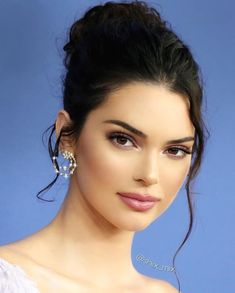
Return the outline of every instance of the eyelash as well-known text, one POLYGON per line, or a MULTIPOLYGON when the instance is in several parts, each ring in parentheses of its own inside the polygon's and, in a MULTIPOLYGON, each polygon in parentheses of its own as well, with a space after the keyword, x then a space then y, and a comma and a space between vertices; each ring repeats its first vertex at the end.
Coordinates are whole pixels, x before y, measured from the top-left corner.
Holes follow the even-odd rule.
MULTIPOLYGON (((112 141, 113 140, 117 138, 123 138, 127 139, 133 143, 134 145, 134 140, 129 136, 122 132, 114 132, 108 135, 108 139, 112 141)), ((170 155, 170 156, 175 158, 178 159, 184 158, 187 155, 192 154, 192 153, 189 149, 184 147, 173 146, 168 149, 173 150, 182 151, 184 154, 181 156, 170 155)), ((123 148, 123 145, 116 143, 114 144, 121 145, 123 148)))

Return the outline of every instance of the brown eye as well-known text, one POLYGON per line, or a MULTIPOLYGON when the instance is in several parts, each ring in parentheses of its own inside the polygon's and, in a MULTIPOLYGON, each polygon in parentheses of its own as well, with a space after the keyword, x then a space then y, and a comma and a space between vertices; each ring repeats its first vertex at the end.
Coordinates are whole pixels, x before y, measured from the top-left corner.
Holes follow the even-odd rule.
POLYGON ((128 139, 126 137, 120 136, 116 136, 116 138, 118 142, 118 143, 122 144, 126 144, 125 143, 128 139))
POLYGON ((169 153, 174 155, 178 155, 176 154, 180 153, 178 152, 183 150, 176 148, 172 148, 168 150, 169 153))
POLYGON ((112 134, 108 136, 108 139, 112 141, 115 140, 117 141, 115 143, 122 146, 127 146, 126 144, 128 141, 131 142, 131 145, 129 145, 130 146, 134 144, 132 139, 130 137, 123 133, 119 132, 117 133, 112 133, 112 134))
POLYGON ((184 158, 187 154, 191 154, 192 153, 188 150, 190 149, 176 147, 172 147, 167 150, 167 151, 170 156, 178 158, 184 158))

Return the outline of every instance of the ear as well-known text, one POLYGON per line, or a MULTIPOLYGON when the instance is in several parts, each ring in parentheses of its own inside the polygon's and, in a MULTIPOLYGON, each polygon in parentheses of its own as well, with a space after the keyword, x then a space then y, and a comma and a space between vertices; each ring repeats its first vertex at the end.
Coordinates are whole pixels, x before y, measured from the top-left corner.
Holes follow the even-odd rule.
MULTIPOLYGON (((72 122, 68 112, 63 109, 62 109, 58 112, 56 122, 55 121, 56 130, 55 128, 56 134, 56 138, 58 138, 63 127, 69 126, 68 125, 72 122)), ((59 149, 60 151, 65 150, 72 151, 71 138, 68 136, 61 136, 60 141, 59 149)))

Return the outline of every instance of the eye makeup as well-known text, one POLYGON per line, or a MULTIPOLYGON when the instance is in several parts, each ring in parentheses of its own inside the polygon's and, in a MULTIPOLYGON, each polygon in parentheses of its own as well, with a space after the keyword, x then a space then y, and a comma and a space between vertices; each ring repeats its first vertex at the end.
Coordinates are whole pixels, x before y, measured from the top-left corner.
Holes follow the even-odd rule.
MULTIPOLYGON (((134 147, 136 144, 134 139, 130 136, 123 132, 117 131, 116 132, 112 132, 108 134, 107 135, 107 139, 113 142, 116 140, 116 141, 114 144, 120 147, 125 149, 128 148, 133 146, 125 146, 125 145, 127 141, 131 142, 134 147), (119 139, 119 142, 117 142, 118 141, 119 139)), ((192 150, 191 152, 189 147, 176 145, 175 146, 171 146, 167 147, 166 151, 163 152, 165 153, 167 151, 170 157, 174 157, 174 159, 178 159, 183 158, 187 155, 188 155, 192 154, 192 150), (177 152, 181 152, 182 154, 183 155, 178 155, 177 152), (170 151, 171 153, 168 152, 170 151), (172 153, 173 151, 173 155, 172 153)))
MULTIPOLYGON (((124 139, 125 142, 125 140, 127 141, 129 140, 134 146, 135 144, 133 138, 132 138, 128 135, 122 132, 113 132, 109 134, 108 133, 107 137, 109 140, 114 141, 114 139, 124 139)), ((117 143, 116 143, 114 144, 118 144, 122 146, 124 145, 117 143)))

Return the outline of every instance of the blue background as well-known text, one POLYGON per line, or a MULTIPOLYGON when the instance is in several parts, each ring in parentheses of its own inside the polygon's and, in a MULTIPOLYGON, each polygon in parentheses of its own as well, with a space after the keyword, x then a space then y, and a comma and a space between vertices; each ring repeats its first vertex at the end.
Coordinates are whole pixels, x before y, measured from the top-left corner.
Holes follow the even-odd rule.
MULTIPOLYGON (((46 198, 57 198, 56 202, 52 203, 41 202, 36 199, 36 193, 54 178, 54 171, 51 165, 47 151, 41 141, 42 132, 54 122, 57 112, 61 107, 62 48, 69 26, 90 7, 100 3, 99 1, 25 0, 0 0, 0 122, 1 128, 0 161, 0 244, 5 244, 24 237, 40 229, 53 219, 62 203, 66 188, 66 182, 63 178, 46 194, 46 198)), ((156 7, 177 33, 190 47, 202 70, 205 82, 205 96, 207 103, 204 113, 211 137, 208 143, 202 168, 195 185, 195 211, 196 220, 192 235, 176 259, 176 265, 183 293, 235 293, 235 246, 234 223, 235 193, 234 189, 235 169, 235 130, 235 102, 234 98, 235 70, 235 19, 234 15, 235 5, 233 1, 173 0, 147 1, 156 7)), ((173 272, 157 270, 135 257, 140 254, 157 264, 172 266, 173 256, 187 229, 188 213, 184 190, 182 190, 172 206, 156 221, 145 230, 136 233, 132 253, 133 263, 137 270, 152 277, 165 279, 178 286, 173 272)))

